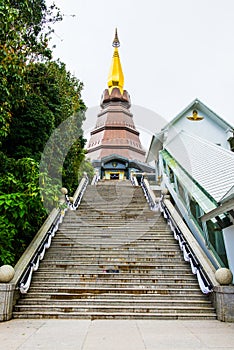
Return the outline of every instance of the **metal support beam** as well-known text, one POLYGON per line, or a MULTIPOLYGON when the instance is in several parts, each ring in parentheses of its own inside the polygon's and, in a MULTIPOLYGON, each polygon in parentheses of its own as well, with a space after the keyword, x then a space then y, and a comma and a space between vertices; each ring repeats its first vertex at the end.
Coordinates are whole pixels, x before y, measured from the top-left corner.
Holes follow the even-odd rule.
POLYGON ((216 208, 202 216, 201 217, 201 221, 207 221, 212 219, 222 214, 233 210, 234 208, 234 199, 231 199, 228 201, 216 208))

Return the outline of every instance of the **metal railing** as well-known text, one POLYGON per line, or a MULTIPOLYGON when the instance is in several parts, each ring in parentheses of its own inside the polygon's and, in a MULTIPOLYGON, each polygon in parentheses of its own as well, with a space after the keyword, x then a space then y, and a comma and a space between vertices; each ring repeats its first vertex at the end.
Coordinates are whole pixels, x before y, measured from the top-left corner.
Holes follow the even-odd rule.
POLYGON ((98 171, 93 177, 91 184, 92 185, 96 185, 100 179, 100 176, 98 171))
POLYGON ((74 199, 73 203, 69 200, 69 196, 65 195, 65 202, 63 202, 67 207, 63 209, 55 209, 52 213, 52 223, 50 216, 49 216, 44 224, 46 226, 39 231, 39 236, 34 239, 26 251, 21 258, 19 262, 19 271, 17 271, 17 275, 19 276, 17 285, 19 290, 23 294, 27 293, 31 283, 33 272, 38 270, 40 262, 44 257, 46 250, 51 246, 51 242, 64 218, 65 214, 68 209, 75 210, 78 208, 84 193, 87 187, 89 180, 85 173, 74 195, 74 199), (31 257, 28 263, 25 265, 25 261, 28 253, 31 257))
POLYGON ((39 265, 41 260, 43 260, 45 253, 46 250, 50 247, 52 239, 55 235, 56 231, 58 230, 59 224, 61 224, 65 215, 65 213, 67 209, 63 210, 60 210, 58 214, 53 222, 47 231, 43 240, 37 249, 33 257, 29 263, 26 269, 26 270, 20 280, 18 286, 21 293, 23 294, 27 293, 28 290, 30 286, 33 272, 38 270, 39 265))
POLYGON ((135 174, 132 172, 130 174, 130 180, 132 185, 134 186, 138 186, 139 185, 135 174))
POLYGON ((156 211, 159 209, 159 205, 158 204, 155 196, 154 193, 150 187, 149 183, 148 183, 147 179, 144 178, 144 176, 142 176, 141 181, 141 186, 147 201, 151 209, 151 210, 156 211))
POLYGON ((89 181, 89 179, 87 175, 85 174, 82 179, 78 188, 73 198, 73 199, 72 203, 68 195, 69 194, 65 194, 65 201, 69 209, 73 210, 77 210, 79 206, 85 191, 88 185, 89 181))
POLYGON ((213 286, 211 282, 207 276, 201 264, 194 253, 187 241, 181 230, 173 218, 170 212, 167 207, 163 201, 163 196, 160 200, 159 205, 160 210, 163 214, 163 215, 174 234, 174 238, 178 241, 180 248, 183 253, 184 260, 190 263, 191 269, 193 274, 196 274, 197 279, 201 290, 204 294, 208 294, 213 291, 213 286))

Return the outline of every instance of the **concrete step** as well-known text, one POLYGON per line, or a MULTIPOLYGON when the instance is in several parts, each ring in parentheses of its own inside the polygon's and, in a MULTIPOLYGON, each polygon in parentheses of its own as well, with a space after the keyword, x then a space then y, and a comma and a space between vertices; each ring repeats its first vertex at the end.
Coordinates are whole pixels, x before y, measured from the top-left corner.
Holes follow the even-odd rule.
MULTIPOLYGON (((46 260, 41 262, 41 266, 45 268, 46 267, 50 268, 71 269, 76 272, 86 270, 87 272, 94 271, 100 271, 100 269, 104 269, 107 265, 113 265, 114 259, 110 262, 105 261, 97 263, 85 262, 82 263, 71 260, 62 261, 60 260, 54 261, 56 260, 46 260)), ((123 263, 118 262, 118 269, 122 272, 126 271, 130 272, 138 270, 142 270, 142 273, 146 273, 151 270, 157 269, 161 269, 162 266, 166 267, 170 267, 174 264, 174 260, 167 262, 163 261, 163 266, 161 262, 154 263, 141 262, 143 263, 123 263)), ((177 262, 179 266, 186 266, 189 264, 182 260, 177 262)), ((175 270, 176 273, 176 267, 175 270)))
POLYGON ((136 289, 143 288, 146 290, 155 291, 153 290, 168 289, 172 288, 175 289, 187 289, 185 290, 193 289, 197 287, 197 282, 195 281, 191 282, 180 280, 175 281, 171 280, 162 281, 158 282, 144 282, 144 284, 130 281, 126 282, 122 282, 117 280, 111 281, 113 280, 102 280, 92 281, 88 280, 84 281, 80 280, 58 281, 59 280, 51 281, 43 281, 33 280, 31 286, 40 290, 51 288, 59 289, 69 288, 76 288, 77 286, 84 289, 87 288, 106 289, 108 288, 114 290, 112 289, 122 290, 123 288, 132 289, 136 289))
POLYGON ((122 246, 117 248, 110 248, 107 250, 96 247, 92 248, 81 245, 79 246, 75 246, 74 243, 63 243, 61 244, 53 242, 53 243, 50 248, 47 252, 47 254, 52 253, 62 253, 66 254, 66 251, 69 251, 69 249, 64 249, 64 247, 72 247, 72 252, 73 250, 75 254, 87 254, 85 255, 94 254, 100 254, 98 253, 107 254, 132 254, 139 255, 143 254, 146 256, 150 256, 154 254, 156 253, 154 252, 174 252, 174 251, 178 252, 177 247, 178 249, 177 244, 167 244, 167 246, 163 245, 158 245, 154 247, 150 247, 146 249, 147 248, 140 247, 137 249, 135 248, 122 246))
MULTIPOLYGON (((139 300, 130 301, 129 299, 110 299, 75 299, 53 300, 53 307, 66 308, 82 308, 88 306, 99 307, 103 306, 106 307, 110 305, 112 306, 123 307, 123 308, 127 306, 131 303, 132 307, 136 306, 137 307, 148 308, 155 307, 160 308, 164 307, 173 309, 174 308, 184 308, 188 309, 191 308, 195 309, 200 308, 208 309, 214 311, 212 307, 210 302, 206 302, 198 300, 193 301, 191 300, 157 300, 151 299, 143 301, 139 300)), ((44 307, 51 308, 51 300, 41 299, 35 299, 31 298, 30 300, 21 299, 14 311, 27 311, 31 307, 38 307, 38 305, 42 305, 44 307), (22 309, 25 305, 26 310, 22 309)))
POLYGON ((132 254, 134 255, 128 254, 120 256, 118 253, 112 253, 110 257, 110 252, 106 252, 106 254, 97 252, 92 252, 88 255, 80 254, 76 252, 73 255, 72 252, 57 252, 59 253, 49 251, 47 255, 47 259, 51 259, 62 260, 71 258, 75 260, 84 261, 93 261, 98 262, 103 260, 106 261, 110 261, 115 260, 113 261, 136 262, 153 262, 158 261, 158 257, 163 258, 168 261, 168 258, 181 258, 180 252, 172 252, 168 251, 167 254, 163 251, 148 255, 147 259, 141 252, 137 253, 132 254))
MULTIPOLYGON (((110 283, 126 283, 140 284, 144 283, 149 284, 159 284, 164 283, 168 281, 171 283, 188 283, 193 282, 197 283, 196 277, 189 275, 183 276, 183 278, 171 276, 172 277, 163 277, 165 276, 157 277, 129 277, 127 278, 123 276, 119 276, 119 273, 105 273, 97 277, 87 276, 83 277, 81 274, 70 276, 63 276, 63 283, 70 283, 91 282, 95 282, 106 283, 107 280, 109 284, 110 283)), ((35 274, 35 278, 38 283, 41 282, 41 283, 48 282, 52 283, 53 282, 57 283, 61 281, 61 277, 57 275, 57 277, 52 274, 47 276, 48 275, 42 275, 35 274)))
POLYGON ((194 313, 199 314, 211 312, 213 313, 214 309, 209 306, 190 306, 186 305, 182 306, 175 305, 163 306, 158 305, 156 306, 151 305, 145 306, 133 305, 129 304, 124 306, 106 305, 84 305, 69 304, 59 305, 44 304, 39 306, 33 305, 17 305, 15 308, 15 312, 20 312, 24 313, 29 312, 34 312, 39 314, 44 311, 49 312, 55 312, 78 313, 87 313, 91 312, 94 313, 98 312, 107 313, 150 313, 160 313, 169 314, 173 313, 194 314, 194 313))
POLYGON ((34 273, 29 292, 21 298, 15 307, 13 315, 16 318, 25 318, 126 319, 215 319, 216 315, 208 297, 203 295, 200 290, 195 276, 191 274, 189 264, 185 262, 179 247, 163 217, 157 212, 151 212, 145 199, 141 188, 133 188, 129 182, 114 182, 101 183, 96 186, 88 186, 87 190, 77 211, 67 211, 64 220, 52 241, 51 248, 47 251, 38 271, 34 273), (104 271, 113 266, 118 268, 119 273, 108 273, 104 271))
MULTIPOLYGON (((175 270, 171 269, 159 269, 154 271, 150 270, 147 274, 144 272, 138 271, 138 273, 118 272, 120 273, 106 273, 101 271, 93 273, 78 273, 72 269, 71 270, 67 269, 63 272, 63 278, 69 277, 70 278, 80 276, 84 278, 125 278, 138 279, 163 277, 168 278, 172 275, 175 279, 180 276, 188 276, 194 279, 197 278, 191 274, 191 270, 189 268, 182 268, 179 270, 177 269, 175 274, 175 270)), ((41 277, 49 278, 56 277, 61 278, 61 270, 53 270, 49 268, 43 268, 41 267, 38 271, 34 272, 34 276, 41 277)))
POLYGON ((52 300, 50 301, 69 300, 67 301, 74 299, 79 301, 81 299, 87 299, 92 301, 94 299, 103 300, 103 302, 110 299, 118 301, 123 300, 130 301, 130 302, 139 300, 144 301, 148 301, 152 302, 152 300, 156 303, 162 301, 166 301, 168 300, 172 302, 175 300, 178 301, 182 301, 188 303, 196 301, 205 302, 210 302, 207 295, 204 299, 204 295, 198 290, 191 292, 187 293, 182 291, 178 294, 178 290, 174 291, 170 291, 170 293, 153 294, 151 293, 146 294, 136 293, 137 294, 129 293, 114 293, 110 292, 106 293, 93 293, 89 292, 85 293, 74 293, 69 290, 66 292, 57 292, 53 293, 45 291, 40 292, 34 291, 30 289, 30 293, 23 295, 19 302, 26 300, 26 302, 31 300, 32 298, 36 303, 42 300, 52 300))
POLYGON ((46 319, 50 318, 55 319, 89 319, 93 320, 98 319, 139 319, 144 320, 148 319, 161 320, 205 320, 205 319, 210 320, 216 320, 216 314, 211 312, 205 313, 188 313, 178 312, 164 313, 162 309, 161 312, 153 313, 147 313, 137 312, 139 313, 129 312, 125 313, 121 310, 119 313, 115 312, 110 313, 96 312, 73 313, 69 312, 48 312, 38 313, 27 311, 27 313, 14 312, 13 315, 14 318, 23 319, 27 318, 28 319, 46 319))
POLYGON ((68 261, 71 259, 74 261, 78 261, 81 263, 91 262, 98 263, 103 263, 116 262, 128 264, 137 263, 153 263, 162 261, 162 266, 165 261, 167 262, 172 261, 174 262, 183 261, 181 255, 176 252, 168 252, 168 254, 157 252, 155 255, 146 257, 141 255, 126 255, 120 256, 116 254, 111 255, 105 254, 107 255, 101 254, 90 254, 90 256, 78 254, 71 254, 73 253, 67 254, 48 254, 47 257, 48 261, 52 260, 55 261, 62 261, 60 262, 68 261))
MULTIPOLYGON (((80 243, 78 240, 78 237, 70 238, 66 237, 66 236, 58 240, 56 235, 56 242, 53 238, 52 243, 52 244, 50 249, 58 247, 61 248, 65 247, 69 247, 81 249, 87 249, 98 250, 102 249, 104 251, 105 249, 109 251, 114 250, 112 251, 117 250, 128 251, 131 249, 137 251, 142 251, 146 253, 149 251, 161 249, 162 245, 164 245, 166 250, 168 246, 164 244, 168 241, 165 239, 166 240, 159 239, 156 245, 153 245, 148 242, 143 244, 142 242, 138 244, 137 240, 131 240, 130 242, 123 244, 119 245, 119 244, 113 242, 113 246, 111 246, 104 241, 100 241, 98 245, 93 247, 89 246, 84 243, 80 243)), ((170 241, 168 247, 172 246, 171 245, 171 242, 170 241)))
POLYGON ((173 293, 181 294, 189 296, 190 292, 193 295, 197 290, 198 292, 197 286, 190 287, 188 286, 184 286, 183 287, 173 285, 169 286, 165 284, 164 286, 160 285, 160 286, 155 285, 154 289, 150 286, 146 288, 144 285, 136 286, 125 286, 121 288, 117 287, 118 288, 107 286, 108 287, 100 286, 93 286, 93 287, 89 285, 85 287, 78 285, 72 285, 68 287, 67 285, 63 286, 57 286, 57 287, 53 285, 44 287, 39 289, 39 286, 32 283, 30 288, 30 292, 46 291, 52 293, 85 293, 100 294, 105 293, 109 293, 126 294, 124 293, 133 294, 150 294, 169 295, 173 293))

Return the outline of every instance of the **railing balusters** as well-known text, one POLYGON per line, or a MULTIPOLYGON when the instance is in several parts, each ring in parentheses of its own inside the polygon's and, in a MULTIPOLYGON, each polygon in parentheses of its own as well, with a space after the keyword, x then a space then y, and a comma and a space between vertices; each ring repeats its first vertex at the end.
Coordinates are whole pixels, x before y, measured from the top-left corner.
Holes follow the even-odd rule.
POLYGON ((160 210, 163 214, 169 225, 174 234, 175 239, 178 241, 180 248, 183 252, 184 260, 190 263, 191 269, 193 274, 196 274, 201 291, 205 294, 212 292, 213 288, 212 284, 207 277, 202 267, 185 238, 183 234, 174 220, 166 206, 163 201, 163 197, 162 197, 159 203, 160 210))
POLYGON ((55 235, 60 225, 63 221, 63 219, 68 208, 71 210, 75 210, 78 208, 84 193, 86 189, 89 182, 87 175, 85 175, 82 180, 83 180, 80 190, 78 187, 78 193, 75 199, 74 203, 71 202, 67 194, 65 194, 65 201, 67 208, 59 210, 58 214, 46 232, 44 238, 42 242, 38 247, 29 263, 28 264, 18 283, 18 287, 21 293, 26 294, 30 286, 33 272, 37 270, 39 266, 41 260, 44 258, 45 252, 50 247, 52 239, 55 235))
POLYGON ((159 206, 154 195, 154 194, 150 188, 149 184, 148 183, 144 178, 144 176, 142 176, 141 181, 141 186, 147 201, 151 209, 151 210, 155 211, 159 209, 159 206))

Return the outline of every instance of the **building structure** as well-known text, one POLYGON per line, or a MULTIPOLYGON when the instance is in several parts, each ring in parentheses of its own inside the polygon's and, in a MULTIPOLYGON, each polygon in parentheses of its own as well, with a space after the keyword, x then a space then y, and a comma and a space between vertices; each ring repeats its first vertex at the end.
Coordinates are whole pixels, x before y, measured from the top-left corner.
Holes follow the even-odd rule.
POLYGON ((91 133, 91 137, 87 149, 87 157, 91 160, 93 165, 99 173, 101 178, 110 179, 120 179, 129 178, 131 171, 137 172, 148 171, 152 171, 152 168, 145 164, 145 157, 146 153, 142 146, 138 132, 134 124, 133 116, 130 110, 131 104, 130 96, 124 88, 124 76, 120 60, 118 49, 120 45, 116 29, 115 37, 113 43, 114 51, 108 79, 108 88, 104 90, 101 100, 101 110, 97 117, 96 125, 94 129, 91 133))
POLYGON ((170 194, 171 199, 207 256, 216 268, 223 267, 229 268, 234 276, 234 164, 233 139, 233 127, 221 118, 200 101, 196 99, 169 123, 157 134, 153 137, 147 157, 148 162, 154 161, 156 176, 162 188, 167 188, 170 194))

